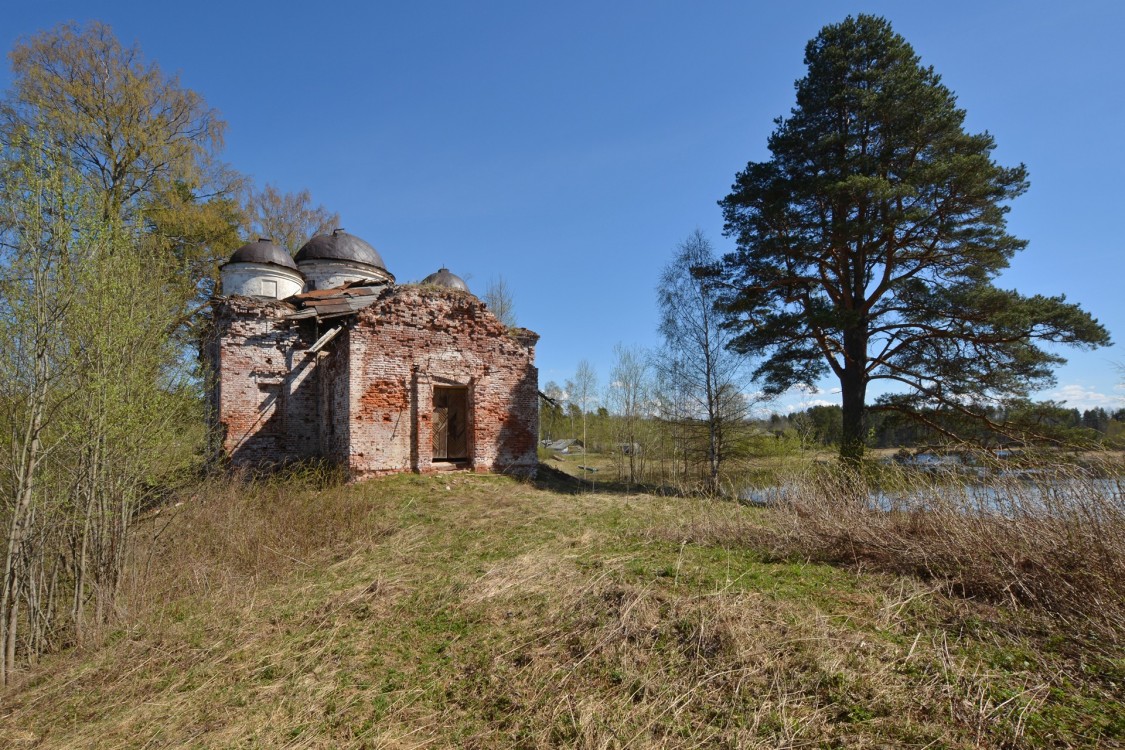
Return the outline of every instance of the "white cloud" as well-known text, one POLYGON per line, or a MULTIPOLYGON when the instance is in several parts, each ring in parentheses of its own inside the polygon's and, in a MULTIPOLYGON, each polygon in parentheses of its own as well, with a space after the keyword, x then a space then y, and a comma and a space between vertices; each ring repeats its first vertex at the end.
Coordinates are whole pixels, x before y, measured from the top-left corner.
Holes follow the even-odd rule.
MULTIPOLYGON (((1079 384, 1067 384, 1047 393, 1047 398, 1056 401, 1064 402, 1067 407, 1085 410, 1100 407, 1107 409, 1116 409, 1125 406, 1125 397, 1100 392, 1090 387, 1079 384)), ((1125 391, 1125 387, 1119 385, 1113 390, 1125 391)))
POLYGON ((819 388, 815 386, 798 385, 793 387, 777 398, 759 404, 759 412, 764 416, 773 413, 787 415, 802 411, 815 406, 840 406, 839 388, 819 388))
POLYGON ((786 414, 791 414, 795 412, 802 411, 815 406, 839 406, 839 402, 828 401, 821 399, 810 399, 795 403, 785 404, 784 409, 786 414))

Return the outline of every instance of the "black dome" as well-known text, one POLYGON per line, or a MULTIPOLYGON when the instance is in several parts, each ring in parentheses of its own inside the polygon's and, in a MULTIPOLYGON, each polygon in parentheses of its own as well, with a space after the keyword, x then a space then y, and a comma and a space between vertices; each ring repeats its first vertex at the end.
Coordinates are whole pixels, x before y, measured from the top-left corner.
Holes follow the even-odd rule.
POLYGON ((267 238, 260 238, 255 242, 251 242, 241 247, 231 256, 229 263, 249 263, 272 264, 283 266, 294 270, 298 270, 296 263, 287 251, 267 238))
POLYGON ((339 260, 357 262, 387 270, 379 253, 371 245, 359 238, 349 234, 340 229, 336 229, 330 234, 318 235, 309 240, 298 252, 295 257, 297 262, 316 260, 339 260))
POLYGON ((458 276, 452 273, 444 267, 424 278, 421 283, 424 284, 434 285, 461 290, 466 292, 470 291, 465 281, 458 276))

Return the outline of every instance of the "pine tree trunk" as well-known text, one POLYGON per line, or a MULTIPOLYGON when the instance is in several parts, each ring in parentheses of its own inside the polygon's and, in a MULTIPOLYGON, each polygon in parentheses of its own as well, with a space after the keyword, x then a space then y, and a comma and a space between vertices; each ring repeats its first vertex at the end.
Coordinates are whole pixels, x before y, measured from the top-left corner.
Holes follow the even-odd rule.
POLYGON ((866 435, 864 420, 867 381, 865 372, 867 353, 867 333, 865 328, 855 328, 845 331, 844 335, 845 361, 844 372, 840 379, 841 386, 843 431, 840 448, 840 456, 844 463, 851 467, 858 467, 864 453, 866 435))

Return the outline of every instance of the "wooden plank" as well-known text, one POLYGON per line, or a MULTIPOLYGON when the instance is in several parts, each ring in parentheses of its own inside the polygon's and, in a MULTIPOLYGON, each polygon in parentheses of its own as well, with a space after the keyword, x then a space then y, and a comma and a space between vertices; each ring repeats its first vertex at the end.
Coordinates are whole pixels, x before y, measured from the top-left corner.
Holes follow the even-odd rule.
POLYGON ((338 326, 333 328, 320 337, 310 348, 308 351, 314 353, 320 351, 323 347, 342 331, 343 326, 338 326))
POLYGON ((447 458, 448 448, 448 416, 446 407, 439 407, 435 406, 433 412, 433 417, 432 421, 433 427, 433 459, 443 459, 447 458))
POLYGON ((351 307, 345 302, 332 302, 330 303, 316 303, 314 306, 318 314, 323 315, 327 314, 352 312, 351 307))

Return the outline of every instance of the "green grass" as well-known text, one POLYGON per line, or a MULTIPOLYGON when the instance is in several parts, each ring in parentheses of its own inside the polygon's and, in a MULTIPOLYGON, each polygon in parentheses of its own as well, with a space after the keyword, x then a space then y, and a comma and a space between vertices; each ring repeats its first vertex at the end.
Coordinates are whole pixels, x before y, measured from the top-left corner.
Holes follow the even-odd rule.
POLYGON ((1125 743, 1122 656, 1085 648, 1031 613, 962 600, 913 579, 771 558, 757 550, 691 533, 709 524, 769 525, 771 512, 723 502, 632 494, 559 492, 500 477, 455 474, 432 477, 398 476, 345 488, 275 483, 201 487, 157 537, 168 515, 151 519, 138 536, 142 575, 124 586, 122 622, 98 649, 54 655, 31 669, 0 700, 0 736, 13 747, 231 747, 235 748, 590 747, 1109 747, 1125 743))

